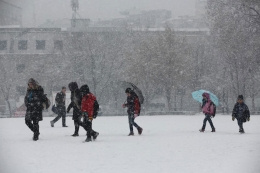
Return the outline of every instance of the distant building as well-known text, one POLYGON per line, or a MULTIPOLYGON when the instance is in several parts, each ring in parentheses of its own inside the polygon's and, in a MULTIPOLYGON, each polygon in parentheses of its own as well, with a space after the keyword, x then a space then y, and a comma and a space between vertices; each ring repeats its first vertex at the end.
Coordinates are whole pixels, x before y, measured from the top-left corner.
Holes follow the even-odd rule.
POLYGON ((168 19, 169 19, 173 16, 172 15, 171 11, 167 10, 156 10, 142 11, 136 9, 130 10, 129 10, 121 12, 121 14, 123 17, 115 19, 107 20, 103 20, 92 22, 92 26, 97 27, 118 27, 135 28, 143 29, 146 28, 160 28, 165 27, 163 22, 168 19))
POLYGON ((139 14, 131 15, 127 16, 126 20, 133 26, 135 27, 146 28, 154 28, 163 27, 162 25, 163 21, 164 21, 171 18, 172 16, 172 15, 171 11, 167 10, 151 10, 149 11, 143 11, 139 14))
POLYGON ((196 0, 195 5, 195 17, 198 19, 204 19, 206 17, 207 13, 207 0, 196 0))
MULTIPOLYGON (((86 27, 82 25, 81 30, 75 31, 69 28, 66 30, 59 28, 0 28, 0 70, 7 71, 6 79, 13 79, 7 81, 10 82, 10 99, 14 100, 16 106, 19 107, 22 105, 24 96, 26 92, 28 79, 31 78, 40 79, 40 83, 44 88, 45 92, 50 97, 53 91, 59 91, 62 86, 66 86, 71 80, 71 72, 74 71, 82 76, 84 72, 81 68, 75 69, 71 69, 76 62, 77 58, 82 56, 83 51, 79 45, 78 38, 88 35, 92 39, 100 40, 97 42, 103 44, 95 46, 100 47, 108 45, 106 44, 111 44, 111 40, 120 37, 124 38, 124 43, 130 47, 128 48, 134 47, 135 43, 133 40, 139 40, 141 36, 144 40, 147 37, 156 37, 158 32, 163 32, 164 28, 136 29, 123 29, 120 27, 97 27, 92 26, 86 27)), ((175 34, 184 35, 187 37, 187 41, 195 42, 200 41, 205 37, 207 37, 207 32, 195 30, 177 30, 175 34)), ((0 114, 4 107, 4 99, 0 93, 0 114)), ((107 57, 115 55, 109 50, 104 56, 107 57)), ((119 54, 126 54, 125 49, 121 49, 119 54)), ((94 56, 100 56, 97 51, 94 56)))
POLYGON ((169 19, 164 22, 168 24, 168 25, 176 30, 182 29, 189 30, 194 30, 209 31, 209 28, 207 22, 206 23, 207 17, 207 0, 195 0, 195 15, 193 16, 183 15, 185 16, 178 16, 174 18, 169 19))
POLYGON ((7 1, 1 0, 0 1, 0 26, 22 26, 22 8, 19 7, 15 5, 10 3, 6 0, 7 1))

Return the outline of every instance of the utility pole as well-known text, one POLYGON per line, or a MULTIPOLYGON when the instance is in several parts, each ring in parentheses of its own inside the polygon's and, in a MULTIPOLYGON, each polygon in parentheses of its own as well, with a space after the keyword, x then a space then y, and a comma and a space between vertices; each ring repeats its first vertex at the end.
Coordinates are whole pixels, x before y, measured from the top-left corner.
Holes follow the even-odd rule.
POLYGON ((33 27, 36 27, 36 19, 35 6, 35 1, 33 1, 33 27))
POLYGON ((72 21, 71 22, 72 28, 75 28, 76 26, 76 19, 77 11, 79 8, 79 4, 78 0, 71 0, 71 5, 73 13, 72 16, 72 21))

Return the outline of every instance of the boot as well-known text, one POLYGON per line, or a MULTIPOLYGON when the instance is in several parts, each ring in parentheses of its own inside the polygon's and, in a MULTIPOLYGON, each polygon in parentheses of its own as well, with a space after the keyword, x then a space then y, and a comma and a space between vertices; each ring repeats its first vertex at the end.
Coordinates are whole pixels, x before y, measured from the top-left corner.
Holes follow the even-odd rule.
POLYGON ((93 139, 95 141, 99 134, 97 131, 95 134, 94 132, 93 139))
POLYGON ((243 128, 242 127, 239 131, 241 134, 244 133, 245 133, 243 128))
POLYGON ((50 121, 51 127, 54 127, 54 122, 52 121, 50 121))
POLYGON ((130 132, 128 136, 134 136, 134 132, 130 132))
POLYGON ((87 137, 85 141, 86 142, 91 142, 92 141, 91 137, 87 137))
POLYGON ((143 130, 140 126, 139 128, 137 128, 139 136, 140 135, 141 135, 143 130))
POLYGON ((199 131, 202 132, 204 132, 206 127, 206 125, 204 123, 202 127, 199 131))
POLYGON ((76 137, 80 135, 77 133, 75 133, 72 135, 70 136, 76 137))
POLYGON ((216 132, 215 128, 213 128, 211 132, 216 132))
POLYGON ((205 131, 205 129, 201 129, 198 131, 203 132, 205 131))
POLYGON ((62 125, 62 127, 69 127, 66 125, 62 125))
POLYGON ((40 133, 34 133, 33 140, 36 141, 37 141, 40 133))

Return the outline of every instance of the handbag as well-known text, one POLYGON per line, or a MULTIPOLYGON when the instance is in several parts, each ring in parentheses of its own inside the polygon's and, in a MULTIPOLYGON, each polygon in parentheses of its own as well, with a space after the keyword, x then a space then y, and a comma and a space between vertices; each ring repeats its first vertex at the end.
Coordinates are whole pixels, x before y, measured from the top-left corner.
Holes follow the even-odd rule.
POLYGON ((52 111, 56 114, 58 114, 58 110, 56 105, 54 104, 52 107, 52 111))

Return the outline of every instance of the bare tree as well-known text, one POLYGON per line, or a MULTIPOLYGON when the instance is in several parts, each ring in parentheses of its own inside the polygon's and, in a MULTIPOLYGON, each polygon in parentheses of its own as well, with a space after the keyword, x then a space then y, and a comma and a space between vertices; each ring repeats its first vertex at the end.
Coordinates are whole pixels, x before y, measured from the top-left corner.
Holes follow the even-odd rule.
POLYGON ((7 70, 4 65, 3 62, 3 58, 6 58, 4 57, 0 57, 0 67, 1 71, 0 80, 0 89, 2 96, 3 96, 6 103, 8 107, 9 111, 9 115, 11 118, 13 114, 10 101, 10 94, 12 93, 10 93, 12 85, 12 80, 8 74, 7 70))

